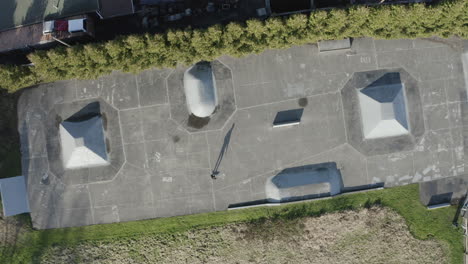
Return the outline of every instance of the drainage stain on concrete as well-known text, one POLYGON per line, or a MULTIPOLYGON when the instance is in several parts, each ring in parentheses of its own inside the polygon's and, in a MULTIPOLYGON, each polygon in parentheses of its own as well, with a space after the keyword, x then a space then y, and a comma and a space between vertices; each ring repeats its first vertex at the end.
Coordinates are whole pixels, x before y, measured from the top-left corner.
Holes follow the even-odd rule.
POLYGON ((106 137, 105 139, 106 145, 106 149, 107 153, 110 153, 111 152, 110 145, 111 145, 109 140, 110 139, 106 137))
POLYGON ((103 127, 104 130, 107 131, 108 124, 108 120, 106 115, 105 113, 101 113, 101 115, 103 127))
POLYGON ((63 120, 61 117, 62 116, 56 115, 55 122, 55 127, 58 128, 59 128, 59 127, 63 120))
POLYGON ((303 98, 298 99, 298 105, 301 107, 306 107, 308 104, 308 99, 305 97, 303 98))
POLYGON ((172 136, 172 139, 174 143, 176 143, 180 141, 180 137, 176 135, 177 136, 172 136))

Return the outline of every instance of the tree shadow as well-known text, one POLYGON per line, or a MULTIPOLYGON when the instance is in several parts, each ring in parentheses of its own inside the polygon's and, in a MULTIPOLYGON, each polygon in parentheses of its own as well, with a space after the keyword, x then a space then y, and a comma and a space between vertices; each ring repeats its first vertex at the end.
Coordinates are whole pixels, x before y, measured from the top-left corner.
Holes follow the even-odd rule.
POLYGON ((0 31, 2 31, 8 28, 11 28, 15 26, 15 21, 14 17, 15 11, 17 7, 16 0, 2 0, 1 8, 3 9, 2 13, 0 17, 0 31))
MULTIPOLYGON (((459 224, 459 218, 461 214, 462 209, 464 205, 464 203, 468 193, 467 193, 458 200, 457 210, 456 211, 453 220, 452 218, 452 223, 454 226, 458 226, 459 224)), ((463 217, 465 217, 464 215, 463 217)))
POLYGON ((17 128, 17 102, 21 92, 10 94, 5 90, 0 89, 0 111, 2 114, 0 117, 0 136, 2 139, 2 144, 0 144, 0 178, 11 177, 21 175, 21 169, 19 147, 19 136, 17 128))
MULTIPOLYGON (((75 254, 77 242, 81 241, 83 237, 83 227, 65 228, 37 230, 31 228, 31 219, 29 214, 16 215, 21 221, 23 229, 16 227, 14 240, 11 241, 3 247, 0 252, 0 263, 42 263, 44 254, 52 247, 65 247, 69 249, 69 256, 71 260, 75 254)), ((52 219, 44 221, 53 221, 52 219)))
POLYGON ((32 1, 32 3, 28 8, 23 19, 22 20, 21 24, 26 25, 30 24, 39 23, 44 20, 44 18, 46 11, 47 5, 47 1, 32 1))

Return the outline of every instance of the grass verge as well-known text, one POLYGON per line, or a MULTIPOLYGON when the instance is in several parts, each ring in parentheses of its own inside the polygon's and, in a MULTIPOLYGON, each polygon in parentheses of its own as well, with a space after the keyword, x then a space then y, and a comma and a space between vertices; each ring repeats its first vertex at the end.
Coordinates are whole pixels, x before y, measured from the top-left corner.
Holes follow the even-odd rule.
POLYGON ((28 232, 22 236, 14 250, 7 248, 0 252, 2 263, 35 263, 39 261, 44 249, 54 245, 61 245, 72 246, 85 241, 93 242, 107 240, 118 240, 131 239, 136 237, 154 234, 167 235, 175 234, 196 228, 203 228, 224 225, 230 223, 249 222, 253 224, 261 223, 265 221, 287 221, 309 216, 316 216, 331 212, 368 207, 375 204, 380 204, 391 208, 404 217, 411 233, 418 239, 425 239, 434 238, 448 245, 450 261, 452 263, 461 263, 463 256, 462 234, 460 228, 453 227, 452 223, 456 210, 455 206, 429 211, 419 202, 419 194, 418 185, 408 185, 389 189, 345 195, 330 199, 273 207, 267 207, 209 213, 203 214, 121 223, 72 228, 35 231, 28 232))

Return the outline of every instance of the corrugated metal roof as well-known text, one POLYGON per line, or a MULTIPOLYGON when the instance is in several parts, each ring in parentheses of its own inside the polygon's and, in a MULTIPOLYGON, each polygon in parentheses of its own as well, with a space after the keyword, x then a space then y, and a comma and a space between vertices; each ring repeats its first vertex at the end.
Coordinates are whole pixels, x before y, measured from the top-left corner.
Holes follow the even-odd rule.
POLYGON ((0 7, 1 12, 0 19, 0 31, 2 31, 21 26, 39 23, 45 20, 55 19, 93 12, 99 9, 99 0, 0 0, 0 7))

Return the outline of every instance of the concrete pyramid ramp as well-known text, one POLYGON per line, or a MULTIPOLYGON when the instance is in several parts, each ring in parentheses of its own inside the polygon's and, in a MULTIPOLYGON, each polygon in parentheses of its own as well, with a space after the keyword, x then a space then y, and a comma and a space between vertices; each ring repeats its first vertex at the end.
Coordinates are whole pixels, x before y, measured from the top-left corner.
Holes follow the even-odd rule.
POLYGON ((409 133, 409 128, 408 124, 404 90, 402 84, 390 84, 392 85, 377 86, 373 86, 362 89, 358 92, 363 128, 364 137, 367 139, 389 137, 407 134, 409 133))
POLYGON ((1 200, 3 207, 3 212, 4 216, 11 216, 23 213, 30 212, 28 199, 27 198, 27 194, 25 180, 24 175, 15 177, 0 179, 0 190, 1 200))
POLYGON ((65 121, 60 126, 60 138, 62 149, 62 154, 63 164, 66 169, 71 169, 91 167, 107 165, 109 164, 107 156, 102 123, 102 120, 100 116, 96 116, 84 121, 74 122, 65 121))

